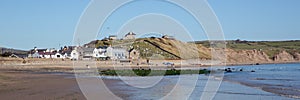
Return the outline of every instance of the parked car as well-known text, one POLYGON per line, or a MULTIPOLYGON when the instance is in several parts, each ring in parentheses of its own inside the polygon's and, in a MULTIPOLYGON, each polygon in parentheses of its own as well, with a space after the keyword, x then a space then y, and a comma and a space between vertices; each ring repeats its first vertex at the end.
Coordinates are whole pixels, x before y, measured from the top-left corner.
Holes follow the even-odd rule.
POLYGON ((174 63, 172 62, 163 62, 164 65, 174 65, 174 63))

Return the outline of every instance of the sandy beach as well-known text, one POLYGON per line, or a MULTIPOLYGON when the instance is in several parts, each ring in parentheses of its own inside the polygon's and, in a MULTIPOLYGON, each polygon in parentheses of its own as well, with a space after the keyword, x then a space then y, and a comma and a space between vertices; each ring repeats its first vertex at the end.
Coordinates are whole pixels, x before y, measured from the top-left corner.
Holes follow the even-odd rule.
MULTIPOLYGON (((23 59, 1 58, 0 62, 0 95, 1 99, 8 100, 71 100, 84 100, 86 99, 79 87, 74 76, 73 61, 67 60, 55 59, 51 60, 47 59, 26 59, 26 63, 23 63, 23 59)), ((225 82, 221 88, 220 92, 216 95, 215 99, 220 99, 225 97, 229 100, 235 97, 242 97, 244 96, 248 98, 258 98, 257 95, 267 99, 280 98, 285 98, 271 93, 265 92, 261 90, 231 83, 225 82), (247 88, 248 91, 241 92, 239 91, 247 88), (255 95, 255 92, 260 93, 260 94, 255 95), (249 91, 255 91, 250 93, 249 91), (230 93, 227 91, 230 90, 230 93)), ((121 97, 125 99, 131 99, 135 96, 132 94, 136 92, 140 93, 140 90, 134 91, 125 87, 117 88, 115 87, 119 87, 120 80, 114 80, 108 79, 104 81, 113 91, 117 91, 116 94, 121 97), (132 92, 125 92, 130 91, 132 92)), ((119 64, 115 64, 103 61, 99 62, 91 61, 96 64, 98 68, 107 69, 113 68, 114 65, 121 65, 119 64)), ((205 66, 191 66, 191 68, 202 68, 205 66)), ((88 67, 83 65, 80 69, 83 71, 88 67)), ((200 94, 194 94, 192 98, 197 98, 200 94)), ((128 68, 132 68, 133 65, 128 65, 128 68)), ((177 63, 179 61, 171 61, 177 63)), ((82 61, 85 62, 90 62, 88 61, 82 61)), ((203 86, 201 84, 200 88, 203 86)), ((148 95, 144 95, 147 97, 148 95)))
POLYGON ((1 99, 6 100, 82 100, 86 98, 82 95, 82 94, 77 84, 76 80, 72 74, 48 72, 40 70, 39 72, 35 72, 34 70, 25 70, 5 69, 1 69, 0 72, 0 95, 1 99))

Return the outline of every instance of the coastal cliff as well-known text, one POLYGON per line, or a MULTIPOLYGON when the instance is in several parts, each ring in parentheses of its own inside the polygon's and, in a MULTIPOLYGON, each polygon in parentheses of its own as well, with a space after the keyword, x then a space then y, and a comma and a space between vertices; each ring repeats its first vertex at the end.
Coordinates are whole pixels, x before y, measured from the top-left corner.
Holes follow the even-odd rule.
POLYGON ((298 62, 300 61, 299 56, 300 58, 300 54, 298 53, 297 53, 293 55, 284 50, 279 53, 274 55, 274 57, 272 57, 268 56, 266 52, 257 50, 240 50, 236 51, 236 50, 229 49, 226 51, 227 59, 227 63, 238 64, 248 64, 265 63, 283 63, 294 62, 298 62))
POLYGON ((227 49, 226 53, 227 57, 227 62, 230 63, 259 63, 270 62, 272 61, 266 53, 262 51, 254 50, 240 50, 236 51, 238 50, 227 49))
MULTIPOLYGON (((140 51, 141 58, 146 59, 156 59, 157 55, 159 55, 160 59, 170 60, 189 59, 195 59, 208 60, 212 59, 212 54, 211 50, 213 49, 210 47, 216 45, 210 41, 204 41, 184 42, 179 40, 166 38, 160 38, 152 37, 150 38, 141 38, 133 40, 123 40, 103 41, 99 40, 86 44, 91 47, 96 47, 106 45, 112 45, 112 46, 116 45, 120 46, 127 48, 132 47, 140 51)), ((281 63, 300 62, 300 41, 295 40, 287 41, 253 41, 229 40, 225 42, 226 46, 218 48, 225 50, 226 57, 222 57, 218 59, 226 58, 226 63, 231 64, 249 64, 272 63, 281 63)))

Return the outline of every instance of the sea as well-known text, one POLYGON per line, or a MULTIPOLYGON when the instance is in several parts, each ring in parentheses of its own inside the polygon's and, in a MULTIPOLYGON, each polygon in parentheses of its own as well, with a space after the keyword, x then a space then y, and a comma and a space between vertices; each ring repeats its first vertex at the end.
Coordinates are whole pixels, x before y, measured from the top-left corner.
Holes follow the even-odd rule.
POLYGON ((236 71, 238 72, 229 73, 225 73, 224 81, 225 80, 226 81, 233 82, 247 86, 257 88, 274 94, 291 98, 300 99, 300 64, 298 63, 295 63, 291 64, 274 64, 258 65, 252 66, 254 65, 246 66, 232 66, 230 67, 237 69, 235 70, 240 70, 241 69, 247 72, 236 71), (252 70, 256 72, 251 72, 252 70))
POLYGON ((137 77, 129 77, 121 76, 117 77, 107 76, 101 76, 101 79, 105 82, 108 89, 116 96, 121 99, 128 100, 156 100, 160 99, 165 100, 206 100, 210 99, 215 100, 300 100, 300 63, 294 63, 292 64, 276 64, 254 65, 232 66, 227 66, 223 68, 231 68, 232 72, 225 72, 221 74, 199 75, 194 74, 188 75, 167 76, 137 77), (112 80, 115 82, 108 82, 112 80))

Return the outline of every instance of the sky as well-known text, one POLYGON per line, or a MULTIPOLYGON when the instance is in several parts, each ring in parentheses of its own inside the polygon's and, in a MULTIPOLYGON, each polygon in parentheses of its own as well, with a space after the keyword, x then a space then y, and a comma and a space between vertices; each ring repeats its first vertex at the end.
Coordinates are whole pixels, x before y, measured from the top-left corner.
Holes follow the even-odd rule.
MULTIPOLYGON (((74 45, 72 41, 77 24, 80 19, 82 14, 90 2, 90 0, 0 0, 0 47, 6 47, 27 50, 34 47, 43 48, 58 48, 65 45, 74 45)), ((218 18, 224 32, 225 40, 231 40, 240 39, 244 40, 261 41, 270 40, 274 41, 279 40, 300 40, 300 0, 207 0, 213 10, 218 18)), ((108 16, 106 21, 100 29, 99 33, 96 39, 101 39, 109 35, 116 35, 120 38, 129 31, 135 32, 140 37, 153 33, 166 34, 174 36, 180 40, 187 41, 207 40, 206 34, 202 29, 200 24, 194 19, 192 15, 187 12, 183 9, 175 5, 157 0, 141 0, 123 6, 118 9, 108 16)))

